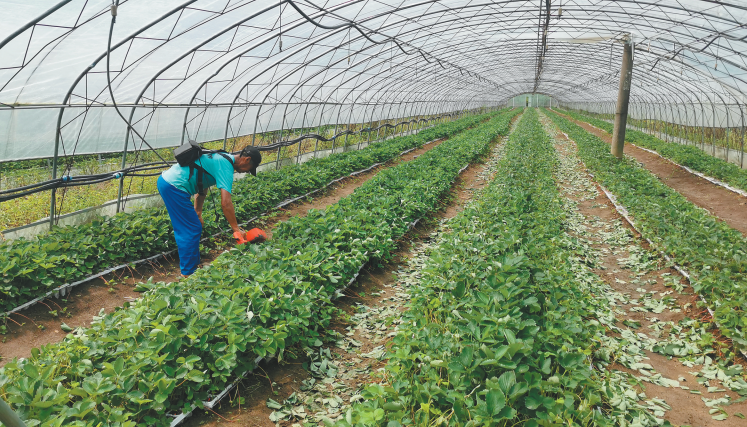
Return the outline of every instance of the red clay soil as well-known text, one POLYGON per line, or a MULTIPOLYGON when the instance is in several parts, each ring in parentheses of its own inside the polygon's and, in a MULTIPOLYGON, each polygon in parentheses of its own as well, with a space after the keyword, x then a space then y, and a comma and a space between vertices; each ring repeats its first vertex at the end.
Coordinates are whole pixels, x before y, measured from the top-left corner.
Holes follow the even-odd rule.
MULTIPOLYGON (((712 183, 687 171, 668 160, 627 143, 624 147, 624 153, 641 163, 644 167, 655 175, 665 184, 681 194, 694 204, 709 211, 711 214, 747 236, 747 198, 712 183)), ((607 143, 611 143, 611 135, 606 132, 587 123, 561 114, 562 113, 555 112, 572 121, 607 143)))
MULTIPOLYGON (((298 389, 303 381, 311 376, 302 366, 307 359, 303 355, 297 359, 280 363, 275 360, 261 364, 261 368, 241 382, 240 386, 213 412, 197 411, 184 423, 183 427, 195 427, 199 426, 216 427, 228 422, 240 427, 273 427, 277 425, 268 419, 273 410, 265 405, 270 398, 281 403, 298 389), (238 397, 244 397, 244 404, 238 405, 238 397)), ((416 246, 427 239, 440 220, 454 217, 463 210, 465 204, 475 192, 484 187, 488 182, 478 178, 485 166, 481 164, 472 164, 459 177, 452 188, 451 194, 445 198, 444 206, 401 239, 399 248, 392 260, 383 266, 366 268, 344 297, 335 304, 348 315, 354 313, 358 303, 371 307, 376 307, 386 303, 397 292, 392 289, 398 278, 393 273, 411 257, 416 246)), ((333 348, 336 363, 350 368, 368 368, 372 373, 386 364, 382 361, 370 366, 355 356, 371 351, 378 343, 374 343, 357 333, 353 338, 361 343, 358 353, 348 353, 333 348)), ((331 328, 342 334, 347 332, 345 328, 349 324, 341 316, 333 320, 331 328)), ((282 421, 279 426, 289 427, 303 422, 282 421)), ((348 381, 348 386, 357 385, 354 379, 348 381)), ((297 349, 288 349, 299 354, 304 353, 297 349)))
MULTIPOLYGON (((135 285, 139 282, 152 277, 155 282, 161 281, 168 282, 179 280, 180 276, 178 258, 174 257, 147 266, 111 274, 76 287, 63 299, 47 299, 19 313, 11 314, 8 326, 9 334, 0 335, 0 367, 15 358, 29 357, 32 349, 47 344, 62 341, 67 333, 59 328, 63 322, 72 328, 90 326, 93 317, 99 314, 102 309, 107 313, 123 305, 126 301, 139 298, 140 293, 134 291, 135 285)), ((266 231, 269 239, 276 224, 293 216, 303 216, 311 209, 322 209, 337 202, 351 193, 382 170, 413 159, 439 145, 444 141, 440 140, 421 147, 384 165, 362 174, 338 182, 315 198, 300 201, 271 213, 253 225, 266 231)), ((206 245, 210 248, 208 253, 203 252, 201 266, 209 264, 226 249, 233 245, 233 240, 224 240, 206 245)))

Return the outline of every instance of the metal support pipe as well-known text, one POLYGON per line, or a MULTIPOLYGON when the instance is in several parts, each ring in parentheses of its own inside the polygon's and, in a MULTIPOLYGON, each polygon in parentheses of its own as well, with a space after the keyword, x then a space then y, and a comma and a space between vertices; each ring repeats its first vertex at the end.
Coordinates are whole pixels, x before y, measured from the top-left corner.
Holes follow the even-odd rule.
POLYGON ((745 130, 745 116, 743 108, 740 105, 740 112, 742 124, 741 132, 740 151, 740 168, 744 168, 744 152, 745 130))
POLYGON ((711 139, 712 151, 711 155, 715 157, 716 153, 715 151, 716 143, 716 136, 715 136, 717 125, 716 112, 715 105, 714 101, 711 102, 712 110, 712 126, 713 124, 712 131, 712 135, 711 139))
POLYGON ((0 422, 6 427, 26 427, 25 423, 24 423, 12 409, 4 400, 0 399, 0 422))
MULTIPOLYGON (((120 212, 122 208, 122 204, 123 188, 124 184, 125 174, 121 174, 123 175, 119 178, 118 189, 117 201, 116 208, 116 213, 120 212)), ((124 144, 121 165, 121 169, 125 169, 126 167, 128 141, 127 137, 124 144)), ((128 134, 130 132, 129 127, 127 130, 128 134)))
POLYGON ((725 151, 726 155, 726 159, 725 159, 727 163, 729 162, 730 140, 730 109, 728 104, 725 105, 726 115, 727 124, 726 129, 726 146, 725 151))
POLYGON ((622 159, 624 146, 626 128, 630 94, 633 62, 632 59, 632 44, 630 39, 626 39, 624 46, 622 65, 620 76, 619 90, 615 118, 611 152, 617 158, 622 159))
POLYGON ((705 151, 705 110, 701 102, 701 150, 705 151))

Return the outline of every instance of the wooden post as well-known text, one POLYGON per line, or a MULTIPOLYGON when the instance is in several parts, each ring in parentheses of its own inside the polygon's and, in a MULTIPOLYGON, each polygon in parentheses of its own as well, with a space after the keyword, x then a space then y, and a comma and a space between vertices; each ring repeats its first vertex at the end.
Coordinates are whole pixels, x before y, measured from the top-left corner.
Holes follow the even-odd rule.
POLYGON ((631 85, 633 61, 632 58, 632 44, 629 38, 625 42, 619 86, 619 90, 615 117, 611 151, 613 155, 620 159, 623 157, 623 153, 628 112, 631 85))

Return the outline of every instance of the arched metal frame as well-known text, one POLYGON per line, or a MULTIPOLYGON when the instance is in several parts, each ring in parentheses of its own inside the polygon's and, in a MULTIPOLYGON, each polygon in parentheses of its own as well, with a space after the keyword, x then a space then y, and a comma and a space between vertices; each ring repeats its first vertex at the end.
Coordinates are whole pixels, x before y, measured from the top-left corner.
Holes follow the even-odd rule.
MULTIPOLYGON (((392 2, 388 0, 353 0, 322 5, 310 0, 120 0, 114 36, 111 77, 113 94, 135 128, 155 147, 176 146, 188 136, 199 141, 224 140, 290 129, 361 124, 499 106, 521 93, 547 93, 562 106, 609 114, 614 111, 622 49, 618 42, 629 36, 635 46, 631 115, 680 125, 725 128, 728 134, 744 137, 747 85, 747 4, 737 1, 652 0, 644 1, 553 0, 484 0, 392 2)), ((50 0, 0 17, 0 161, 79 154, 141 150, 143 144, 114 113, 105 78, 105 60, 110 0, 50 0)))

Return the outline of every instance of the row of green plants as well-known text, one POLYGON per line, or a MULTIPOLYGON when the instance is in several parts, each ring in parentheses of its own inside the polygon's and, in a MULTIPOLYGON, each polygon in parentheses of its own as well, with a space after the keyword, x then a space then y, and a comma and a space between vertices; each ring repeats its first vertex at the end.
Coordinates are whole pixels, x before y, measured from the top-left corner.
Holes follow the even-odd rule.
POLYGON ((747 348, 747 314, 747 241, 739 232, 690 202, 683 196, 663 183, 655 176, 630 159, 619 160, 610 154, 609 145, 569 120, 552 112, 549 117, 576 142, 580 157, 599 182, 608 188, 631 213, 640 231, 654 243, 655 248, 666 253, 691 273, 693 289, 704 297, 714 312, 714 319, 719 324, 722 334, 732 340, 737 349, 747 348))
MULTIPOLYGON (((53 288, 82 279, 105 269, 174 249, 173 230, 165 208, 151 208, 98 220, 82 225, 57 228, 50 232, 32 239, 18 239, 0 244, 0 268, 2 272, 0 310, 4 312, 43 295, 53 288)), ((255 177, 234 182, 233 199, 238 222, 246 221, 271 208, 287 198, 299 196, 325 185, 332 180, 380 162, 391 160, 404 150, 417 147, 429 141, 454 135, 485 120, 489 115, 480 115, 442 124, 413 135, 394 138, 373 145, 362 150, 336 154, 325 158, 262 173, 255 177)), ((208 197, 203 215, 206 234, 213 234, 229 227, 220 213, 216 222, 215 210, 220 210, 219 200, 214 190, 208 197)))
MULTIPOLYGON (((693 146, 665 142, 658 138, 643 132, 631 129, 626 129, 626 141, 630 142, 642 147, 655 151, 664 157, 682 165, 709 176, 716 178, 741 189, 747 190, 747 170, 736 165, 714 157, 693 146)), ((613 124, 580 113, 569 111, 562 111, 562 113, 581 121, 589 123, 609 133, 613 133, 613 124)))
POLYGON ((586 320, 593 317, 591 295, 580 290, 579 282, 566 260, 579 254, 563 241, 564 227, 562 202, 553 177, 557 159, 549 138, 539 122, 536 110, 530 109, 511 136, 493 180, 474 203, 453 219, 423 266, 420 282, 410 286, 411 302, 389 352, 384 382, 367 387, 362 394, 365 400, 353 407, 352 416, 337 425, 397 425, 512 426, 608 425, 613 415, 605 403, 609 397, 587 360, 593 353, 597 335, 605 334, 601 326, 586 320))
POLYGON ((407 232, 412 222, 437 209, 460 169, 486 152, 492 140, 508 131, 510 119, 516 112, 508 112, 448 140, 414 160, 383 171, 335 205, 283 222, 274 231, 273 240, 261 245, 244 245, 222 254, 214 263, 179 282, 141 284, 149 290, 136 303, 96 318, 90 328, 77 330, 62 342, 35 349, 29 359, 14 360, 0 369, 0 395, 32 426, 167 426, 170 421, 166 414, 190 410, 226 386, 233 376, 253 367, 256 356, 284 356, 285 349, 296 343, 317 347, 334 310, 331 300, 366 263, 390 259, 399 239, 407 232))

